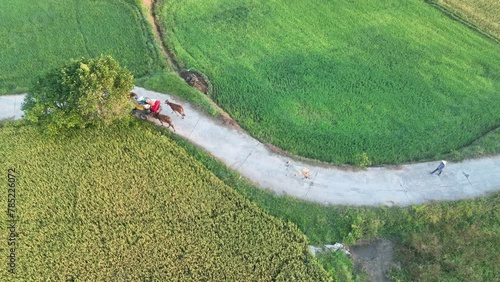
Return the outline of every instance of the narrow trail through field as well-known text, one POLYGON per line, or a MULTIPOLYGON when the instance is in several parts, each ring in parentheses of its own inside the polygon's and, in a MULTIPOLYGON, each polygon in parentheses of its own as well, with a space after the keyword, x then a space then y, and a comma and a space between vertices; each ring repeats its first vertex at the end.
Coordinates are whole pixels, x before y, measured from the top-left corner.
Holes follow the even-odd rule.
MULTIPOLYGON (((198 72, 187 69, 183 69, 172 53, 168 49, 165 45, 163 39, 163 33, 166 33, 161 29, 161 25, 157 23, 155 14, 156 4, 156 0, 143 0, 143 3, 146 8, 147 12, 147 16, 148 20, 152 26, 154 34, 155 39, 160 47, 162 53, 167 60, 168 64, 173 71, 180 77, 186 81, 186 83, 201 92, 207 94, 209 90, 209 85, 208 78, 198 72)), ((224 118, 229 119, 228 115, 224 113, 224 118)))
POLYGON ((157 25, 154 13, 154 6, 156 1, 154 0, 143 0, 143 2, 148 11, 147 16, 147 17, 153 28, 155 38, 157 41, 159 46, 160 46, 162 53, 167 59, 170 66, 179 74, 180 68, 179 64, 177 62, 173 56, 167 49, 164 44, 162 39, 161 32, 158 25, 157 25))
MULTIPOLYGON (((230 167, 262 188, 274 191, 278 194, 286 194, 309 201, 335 205, 404 206, 435 201, 464 199, 482 196, 495 191, 500 191, 500 156, 496 156, 448 164, 441 176, 429 174, 440 161, 404 165, 394 168, 389 167, 371 168, 364 170, 343 169, 331 166, 317 166, 298 161, 271 150, 239 128, 221 120, 206 116, 187 103, 183 103, 186 114, 185 120, 172 113, 167 105, 163 105, 163 113, 171 116, 178 134, 207 151, 230 167)), ((9 96, 0 96, 0 119, 13 118, 19 119, 23 114, 20 107, 25 95, 13 95, 9 96)), ((167 99, 175 102, 175 98, 167 94, 159 93, 136 87, 133 91, 140 95, 163 101, 167 99)), ((157 120, 151 120, 157 124, 157 120)))

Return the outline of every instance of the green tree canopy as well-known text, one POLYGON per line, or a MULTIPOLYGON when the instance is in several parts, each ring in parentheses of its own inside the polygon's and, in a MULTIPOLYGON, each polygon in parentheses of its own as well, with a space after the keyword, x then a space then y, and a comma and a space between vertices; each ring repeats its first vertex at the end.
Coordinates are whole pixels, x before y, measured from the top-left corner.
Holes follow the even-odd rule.
POLYGON ((90 125, 107 124, 120 119, 129 116, 130 106, 128 95, 133 87, 133 75, 127 70, 119 66, 118 62, 109 56, 102 56, 97 58, 72 60, 66 65, 52 70, 38 78, 27 95, 22 106, 26 119, 32 122, 42 124, 50 130, 56 132, 68 128, 83 128, 90 125))

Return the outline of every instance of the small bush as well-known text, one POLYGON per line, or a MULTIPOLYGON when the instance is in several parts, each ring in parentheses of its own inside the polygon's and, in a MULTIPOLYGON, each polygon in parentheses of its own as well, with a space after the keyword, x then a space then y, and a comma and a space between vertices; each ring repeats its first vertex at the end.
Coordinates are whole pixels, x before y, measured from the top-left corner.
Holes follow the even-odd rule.
POLYGON ((372 163, 368 156, 366 152, 362 152, 362 153, 356 155, 355 160, 355 165, 359 166, 360 167, 364 168, 371 165, 372 163))

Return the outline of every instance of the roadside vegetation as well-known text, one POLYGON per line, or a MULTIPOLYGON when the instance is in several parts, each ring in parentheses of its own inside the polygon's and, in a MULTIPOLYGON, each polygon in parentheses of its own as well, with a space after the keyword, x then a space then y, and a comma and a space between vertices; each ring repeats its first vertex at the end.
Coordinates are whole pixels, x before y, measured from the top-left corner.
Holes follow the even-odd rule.
POLYGON ((359 159, 375 165, 440 158, 467 145, 500 125, 499 107, 500 71, 500 46, 449 17, 425 2, 388 0, 375 3, 371 1, 258 1, 174 1, 161 1, 157 15, 161 16, 167 33, 164 38, 168 47, 185 67, 201 70, 209 77, 213 86, 211 97, 246 129, 264 143, 271 143, 294 154, 337 164, 349 163, 359 165, 359 159))
POLYGON ((495 39, 500 42, 500 2, 496 0, 428 0, 429 2, 437 4, 450 12, 452 16, 456 17, 460 20, 465 21, 465 23, 473 26, 491 36, 495 39))
POLYGON ((0 1, 0 63, 0 94, 12 94, 26 91, 34 78, 42 73, 62 64, 72 58, 77 59, 81 57, 96 57, 100 55, 110 55, 119 61, 120 65, 128 68, 136 78, 153 74, 165 65, 165 61, 161 56, 148 23, 139 4, 142 1, 128 0, 104 1, 93 1, 89 0, 69 1, 44 0, 36 1, 12 0, 14 1, 0 1))
MULTIPOLYGON (((307 250, 307 239, 294 224, 280 220, 262 211, 218 179, 201 164, 169 138, 170 133, 160 134, 154 126, 145 122, 102 128, 90 128, 68 131, 54 139, 33 126, 27 126, 22 122, 0 124, 0 157, 3 171, 14 167, 16 171, 16 229, 18 234, 15 248, 17 259, 15 275, 7 272, 8 268, 0 268, 1 281, 54 280, 101 281, 118 280, 212 281, 329 281, 328 275, 307 250)), ((8 230, 8 215, 4 211, 0 216, 2 235, 8 230)), ((10 252, 9 245, 0 243, 0 253, 6 263, 10 252)), ((3 189, 0 196, 7 200, 7 189, 3 189)))
MULTIPOLYGON (((368 240, 376 238, 385 238, 395 242, 395 262, 401 266, 391 270, 388 276, 394 281, 479 281, 493 281, 500 276, 500 255, 497 250, 500 243, 500 193, 481 198, 449 202, 434 203, 408 207, 361 207, 327 206, 303 201, 287 196, 278 197, 272 193, 255 187, 239 175, 196 147, 180 138, 173 136, 174 140, 201 162, 227 185, 235 189, 262 209, 285 221, 290 221, 298 225, 313 245, 332 244, 339 242, 352 245, 360 240, 368 240)), ((332 276, 340 281, 363 281, 363 274, 354 272, 352 261, 340 252, 319 256, 319 260, 332 276)))
POLYGON ((444 159, 455 161, 461 161, 465 159, 471 158, 482 157, 500 154, 500 127, 484 135, 480 139, 476 140, 469 145, 458 150, 453 150, 448 154, 444 156, 444 159))

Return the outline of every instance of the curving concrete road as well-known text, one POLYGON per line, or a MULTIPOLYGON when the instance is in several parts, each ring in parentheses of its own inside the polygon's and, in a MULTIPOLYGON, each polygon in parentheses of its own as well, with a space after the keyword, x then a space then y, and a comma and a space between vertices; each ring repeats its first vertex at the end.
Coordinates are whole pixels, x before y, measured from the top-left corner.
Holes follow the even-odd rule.
POLYGON ((0 120, 4 119, 15 118, 13 119, 18 119, 22 117, 23 113, 21 110, 21 105, 24 99, 24 94, 20 95, 14 95, 0 96, 0 120))
MULTIPOLYGON (((500 190, 500 156, 491 157, 448 164, 441 176, 433 175, 429 173, 438 165, 440 161, 405 165, 395 168, 370 168, 359 171, 340 169, 336 167, 313 166, 272 152, 264 145, 241 130, 200 113, 187 103, 182 102, 186 113, 185 120, 171 112, 167 105, 162 105, 162 112, 171 116, 178 134, 203 148, 227 165, 263 188, 272 190, 279 194, 286 194, 306 200, 337 205, 404 206, 434 201, 453 200, 476 197, 500 190), (304 177, 305 169, 309 171, 309 179, 304 177)), ((19 118, 23 115, 20 107, 24 95, 14 95, 12 96, 0 96, 0 119, 12 117, 19 118)), ((162 100, 169 99, 175 102, 175 97, 137 87, 133 90, 139 95, 162 100)))

